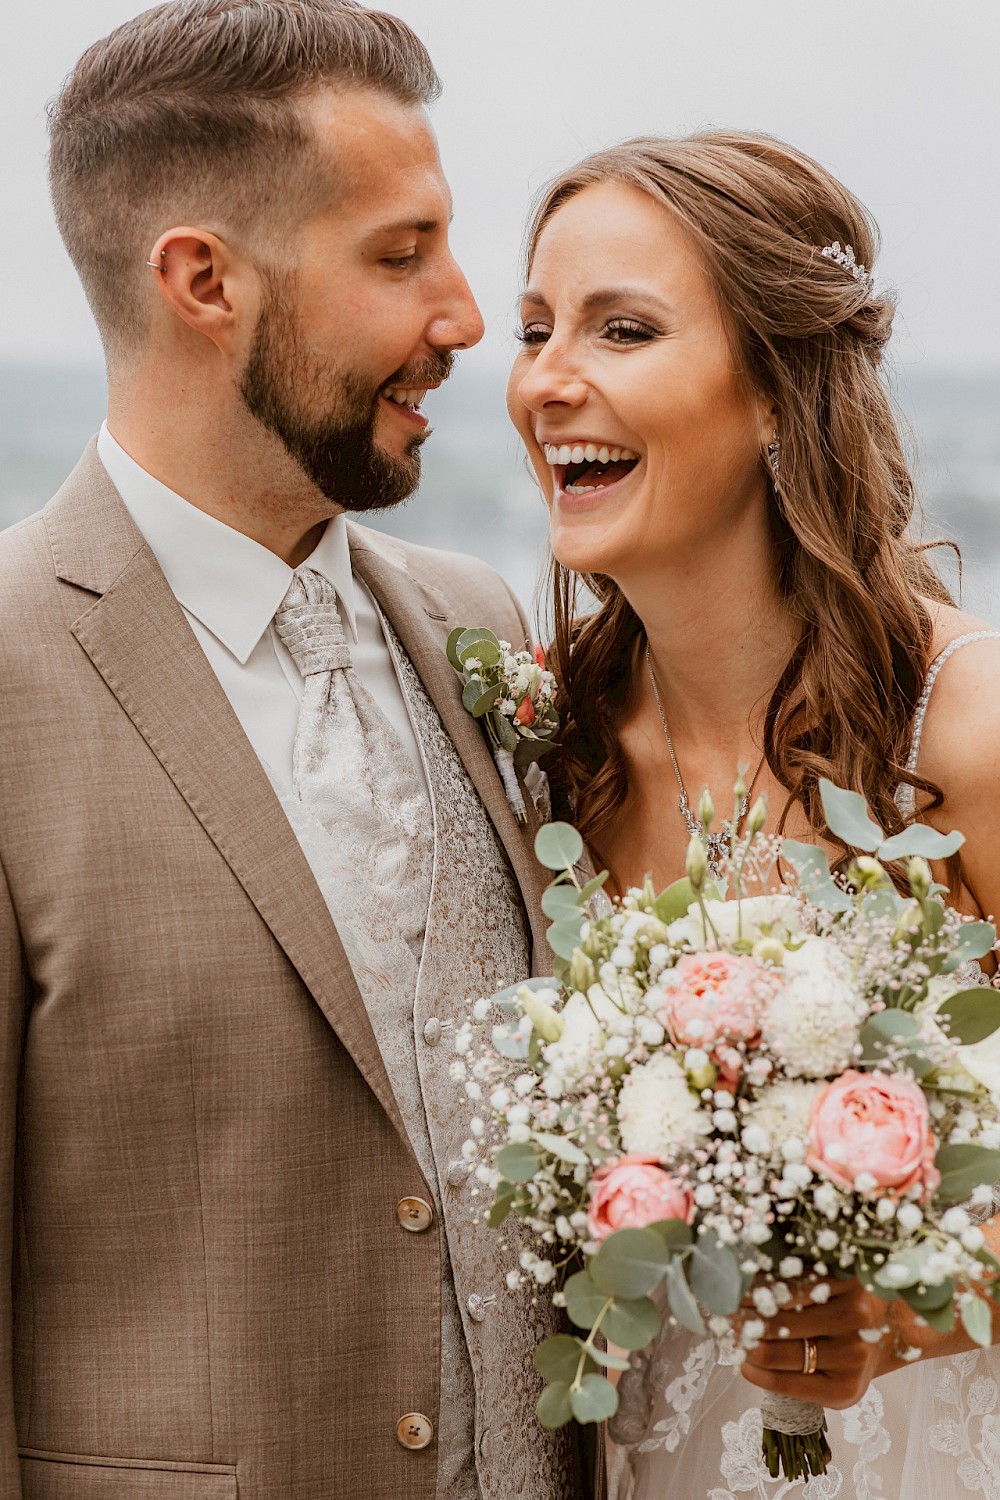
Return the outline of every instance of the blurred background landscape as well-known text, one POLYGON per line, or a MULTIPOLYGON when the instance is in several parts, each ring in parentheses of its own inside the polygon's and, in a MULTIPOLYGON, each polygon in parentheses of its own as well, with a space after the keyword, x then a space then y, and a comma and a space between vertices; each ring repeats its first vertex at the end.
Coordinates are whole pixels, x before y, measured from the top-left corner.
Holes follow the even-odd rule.
MULTIPOLYGON (((432 115, 455 204, 452 245, 483 310, 487 333, 481 345, 461 357, 454 379, 426 403, 435 431, 425 449, 422 493, 377 525, 429 544, 481 554, 507 575, 526 604, 531 602, 545 535, 545 515, 506 417, 502 393, 512 353, 522 231, 529 202, 551 176, 586 153, 628 136, 730 126, 768 131, 807 151, 835 173, 869 208, 883 231, 876 278, 898 291, 898 310, 890 356, 894 394, 912 429, 925 537, 952 536, 964 551, 962 598, 967 608, 1000 626, 1000 277, 996 273, 1000 196, 994 189, 1000 152, 1000 93, 996 84, 1000 15, 997 0, 837 0, 836 5, 789 0, 623 0, 506 0, 499 6, 460 0, 371 0, 403 17, 426 42, 445 87, 432 115)), ((104 415, 104 390, 97 333, 56 230, 47 191, 45 105, 86 46, 144 8, 150 0, 41 0, 0 7, 0 167, 8 234, 0 236, 0 526, 38 509, 57 488, 104 415)), ((943 549, 936 557, 949 585, 958 589, 956 569, 943 549)))
MULTIPOLYGON (((427 400, 434 431, 424 449, 421 491, 402 508, 372 521, 378 528, 427 544, 482 556, 506 576, 529 609, 546 552, 545 512, 503 405, 504 371, 498 364, 481 364, 473 353, 460 361, 450 382, 427 400)), ((965 607, 1000 627, 1000 374, 910 372, 896 387, 896 397, 912 431, 923 514, 917 529, 927 538, 944 536, 957 540, 963 555, 961 598, 965 607)), ((60 485, 104 416, 104 380, 99 367, 7 362, 0 365, 0 527, 38 510, 60 485)), ((959 590, 958 572, 950 551, 936 552, 939 568, 954 593, 959 590)))

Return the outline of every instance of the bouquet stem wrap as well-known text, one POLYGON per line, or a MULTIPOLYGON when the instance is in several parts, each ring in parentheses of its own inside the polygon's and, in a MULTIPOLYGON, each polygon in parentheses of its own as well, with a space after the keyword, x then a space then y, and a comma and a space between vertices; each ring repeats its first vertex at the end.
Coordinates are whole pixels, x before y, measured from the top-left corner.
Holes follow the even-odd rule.
POLYGON ((526 822, 526 809, 515 766, 513 754, 499 746, 494 752, 494 757, 509 804, 520 822, 526 822))
POLYGON ((762 1449, 770 1477, 777 1477, 780 1471, 790 1480, 803 1479, 826 1472, 831 1452, 826 1436, 826 1421, 824 1407, 815 1403, 771 1393, 762 1397, 761 1406, 763 1426, 762 1449))

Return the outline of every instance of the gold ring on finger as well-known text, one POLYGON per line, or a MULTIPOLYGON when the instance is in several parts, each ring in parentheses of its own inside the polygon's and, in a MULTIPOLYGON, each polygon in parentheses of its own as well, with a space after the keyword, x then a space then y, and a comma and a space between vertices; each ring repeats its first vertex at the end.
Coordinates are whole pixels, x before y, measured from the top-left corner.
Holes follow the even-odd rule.
POLYGON ((816 1373, 818 1361, 818 1348, 815 1342, 807 1338, 803 1338, 803 1359, 802 1374, 807 1377, 816 1373))

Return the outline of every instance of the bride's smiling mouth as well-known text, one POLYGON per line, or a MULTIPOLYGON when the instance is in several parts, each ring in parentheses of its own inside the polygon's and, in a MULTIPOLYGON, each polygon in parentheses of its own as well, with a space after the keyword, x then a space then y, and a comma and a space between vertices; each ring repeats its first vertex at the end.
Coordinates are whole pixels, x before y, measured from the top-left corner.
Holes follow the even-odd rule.
POLYGON ((553 472, 555 483, 555 498, 576 508, 584 508, 589 503, 600 503, 632 473, 640 462, 639 456, 629 448, 596 441, 575 441, 566 443, 543 443, 542 448, 546 462, 553 472))

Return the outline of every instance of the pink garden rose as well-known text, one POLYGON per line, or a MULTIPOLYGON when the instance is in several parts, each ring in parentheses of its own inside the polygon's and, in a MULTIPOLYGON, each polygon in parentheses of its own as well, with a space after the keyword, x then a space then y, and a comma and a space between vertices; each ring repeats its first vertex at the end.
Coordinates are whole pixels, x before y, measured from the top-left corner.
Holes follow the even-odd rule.
POLYGON ((902 1076, 863 1073, 851 1069, 822 1089, 812 1105, 809 1122, 810 1149, 806 1159, 809 1166, 842 1187, 853 1189, 858 1174, 869 1173, 880 1192, 902 1197, 919 1184, 924 1199, 936 1190, 941 1177, 934 1165, 936 1146, 925 1096, 916 1081, 902 1076))
POLYGON ((763 1011, 774 981, 751 956, 719 952, 684 954, 666 977, 664 1004, 656 1014, 676 1045, 712 1050, 755 1041, 759 1035, 763 1011))
POLYGON ((693 1211, 693 1199, 686 1187, 662 1168, 655 1156, 631 1153, 604 1164, 594 1174, 588 1214, 588 1229, 592 1239, 602 1241, 617 1229, 645 1227, 660 1220, 677 1219, 689 1222, 693 1211))

